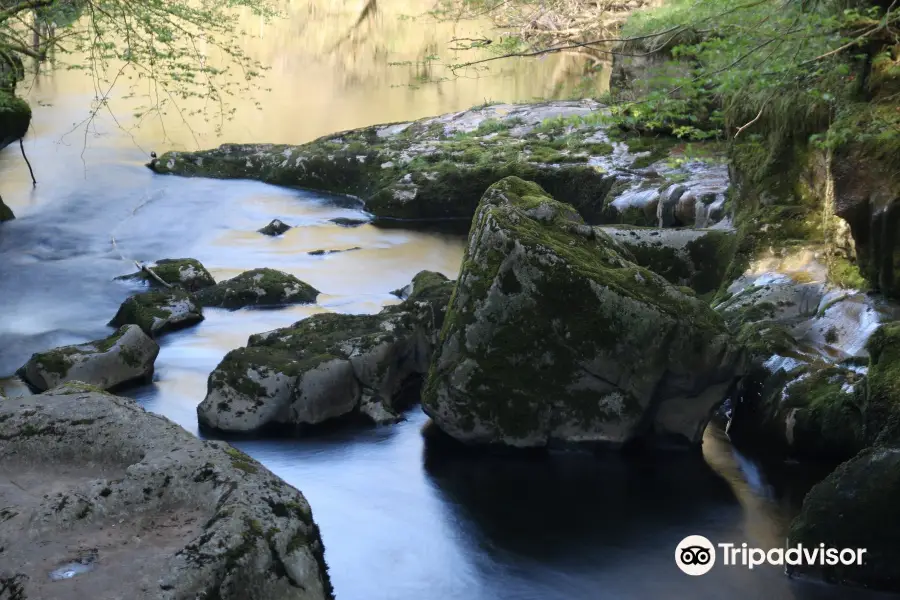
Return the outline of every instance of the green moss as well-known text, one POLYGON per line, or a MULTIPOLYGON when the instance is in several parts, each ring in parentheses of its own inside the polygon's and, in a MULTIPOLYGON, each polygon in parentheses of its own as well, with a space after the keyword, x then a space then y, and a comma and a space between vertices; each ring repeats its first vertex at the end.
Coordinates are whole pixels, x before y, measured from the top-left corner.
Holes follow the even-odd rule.
POLYGON ((99 387, 79 381, 68 381, 53 389, 55 394, 60 394, 64 395, 90 393, 100 393, 108 395, 106 391, 99 387))
POLYGON ((167 322, 173 313, 167 307, 180 303, 188 303, 193 304, 190 296, 182 290, 154 290, 129 297, 120 307, 113 319, 109 322, 109 326, 120 327, 130 324, 138 325, 146 334, 152 337, 178 328, 188 326, 204 319, 198 307, 194 306, 194 318, 185 320, 179 323, 173 323, 167 322))
POLYGON ((869 442, 895 445, 900 444, 900 322, 895 321, 881 326, 870 338, 867 344, 870 360, 867 383, 866 436, 869 442))
POLYGON ((234 278, 203 289, 196 293, 194 297, 201 305, 234 309, 250 306, 275 306, 279 305, 315 302, 319 291, 290 274, 272 269, 264 268, 247 271, 234 278))
POLYGON ((831 283, 837 286, 847 289, 856 289, 865 290, 869 288, 869 284, 860 272, 858 265, 851 263, 848 259, 838 256, 834 256, 829 259, 828 270, 828 278, 831 283))
MULTIPOLYGON (((256 474, 258 471, 258 463, 248 455, 233 447, 229 447, 224 450, 230 457, 232 466, 248 474, 256 474)), ((262 534, 262 528, 254 520, 251 529, 254 533, 261 536, 262 534)))
POLYGON ((0 88, 0 149, 14 141, 24 137, 28 130, 31 120, 31 109, 25 101, 0 88))
MULTIPOLYGON (((520 288, 501 267, 513 245, 546 255, 557 266, 531 278, 526 301, 516 296, 516 327, 496 315, 489 344, 460 351, 459 361, 471 360, 476 366, 467 376, 468 399, 455 401, 452 408, 461 415, 461 427, 473 428, 475 421, 496 425, 501 435, 516 438, 541 429, 549 399, 565 400, 565 409, 551 419, 572 419, 582 423, 609 421, 613 412, 608 406, 619 405, 621 414, 634 415, 640 410, 636 399, 624 392, 608 405, 594 393, 591 400, 570 388, 578 371, 577 358, 611 352, 637 369, 648 360, 645 339, 685 335, 703 347, 717 337, 727 335, 720 317, 694 297, 682 294, 651 272, 623 259, 610 237, 586 227, 572 207, 554 200, 536 184, 511 177, 496 183, 485 195, 472 226, 468 248, 478 248, 478 254, 467 253, 441 336, 444 347, 449 337, 476 330, 475 299, 483 300, 497 293, 494 282, 510 292, 520 288), (480 245, 477 237, 497 230, 514 233, 496 238, 505 243, 480 245), (589 301, 598 296, 595 288, 609 291, 609 303, 589 301), (670 329, 661 333, 661 322, 670 329), (461 292, 469 301, 459 302, 461 292), (523 361, 534 368, 520 368, 523 361), (567 327, 565 323, 577 323, 579 327, 567 327), (531 210, 541 218, 528 216, 531 210)), ((422 396, 426 411, 436 406, 449 367, 438 360, 433 364, 422 396)), ((687 360, 696 347, 673 360, 687 360)))

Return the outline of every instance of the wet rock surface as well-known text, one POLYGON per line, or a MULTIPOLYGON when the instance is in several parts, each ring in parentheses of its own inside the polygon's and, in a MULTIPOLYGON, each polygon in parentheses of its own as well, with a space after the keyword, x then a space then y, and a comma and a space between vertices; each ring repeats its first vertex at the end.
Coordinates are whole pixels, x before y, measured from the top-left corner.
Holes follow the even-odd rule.
POLYGON ((207 396, 197 409, 200 425, 214 429, 233 432, 255 431, 272 426, 307 426, 354 414, 379 424, 396 422, 405 408, 408 388, 419 384, 428 367, 431 353, 454 284, 438 273, 419 273, 411 286, 415 290, 402 304, 389 307, 375 315, 318 314, 285 328, 250 336, 247 347, 231 351, 210 375, 207 396))
POLYGON ((741 444, 813 459, 845 460, 851 457, 866 445, 868 351, 865 345, 881 324, 897 318, 897 308, 875 297, 850 289, 842 289, 827 282, 827 269, 814 250, 800 250, 792 255, 759 260, 741 277, 728 287, 729 297, 715 307, 734 328, 753 360, 753 367, 742 381, 730 403, 729 436, 741 444))
POLYGON ((289 274, 266 267, 245 272, 235 277, 199 291, 194 297, 199 304, 204 306, 234 309, 252 306, 281 306, 291 304, 314 303, 320 291, 289 274))
POLYGON ((725 275, 734 253, 734 232, 728 229, 676 229, 613 227, 604 227, 603 231, 628 250, 636 263, 662 276, 673 285, 689 287, 701 295, 717 291, 723 282, 725 275))
POLYGON ((322 543, 308 504, 301 493, 278 478, 253 459, 222 442, 203 442, 163 417, 144 412, 133 400, 110 395, 75 381, 46 394, 4 402, 0 408, 0 502, 4 508, 0 522, 0 583, 19 595, 6 596, 19 599, 124 598, 149 599, 220 598, 224 600, 322 600, 333 598, 322 543))
POLYGON ((160 347, 136 325, 124 325, 108 338, 79 345, 67 346, 36 354, 19 370, 19 375, 32 387, 40 391, 48 390, 68 381, 81 381, 105 389, 110 389, 132 382, 146 379, 152 375, 156 358, 160 347))
POLYGON ((271 145, 224 145, 217 149, 193 153, 171 152, 162 156, 153 168, 157 173, 226 178, 248 178, 358 197, 378 221, 411 220, 471 219, 485 189, 505 176, 516 176, 539 183, 557 199, 573 205, 589 223, 613 223, 709 226, 723 218, 728 176, 721 149, 713 145, 693 144, 709 151, 685 157, 682 145, 665 138, 625 136, 607 125, 605 107, 592 101, 520 105, 500 104, 410 122, 376 126, 334 134, 301 146, 271 145), (663 195, 675 202, 660 202, 663 195))
POLYGON ((259 233, 270 236, 278 236, 283 234, 293 227, 278 219, 274 219, 266 226, 258 230, 259 233))
POLYGON ((565 442, 601 442, 619 445, 639 438, 697 444, 711 412, 740 374, 742 358, 720 317, 692 294, 686 294, 659 276, 631 262, 611 236, 586 225, 573 207, 553 200, 538 185, 510 177, 490 187, 474 219, 460 277, 423 394, 423 407, 438 427, 456 439, 468 443, 532 447, 565 442))
POLYGON ((128 324, 134 324, 138 326, 147 334, 154 337, 170 332, 185 328, 200 322, 204 319, 202 310, 190 295, 180 290, 159 290, 134 295, 125 300, 109 324, 116 327, 128 324))
POLYGON ((192 292, 215 285, 215 279, 199 261, 189 258, 181 259, 163 259, 152 265, 148 265, 138 272, 116 278, 122 280, 134 280, 146 282, 149 286, 166 288, 158 281, 161 280, 170 286, 192 292))

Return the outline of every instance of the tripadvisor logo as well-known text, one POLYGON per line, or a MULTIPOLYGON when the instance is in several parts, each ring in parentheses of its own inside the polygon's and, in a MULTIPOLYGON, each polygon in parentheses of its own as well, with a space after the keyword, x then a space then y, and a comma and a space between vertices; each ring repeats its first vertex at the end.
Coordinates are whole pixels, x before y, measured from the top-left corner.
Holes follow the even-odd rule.
POLYGON ((821 543, 818 547, 806 547, 801 544, 788 548, 775 548, 767 551, 760 548, 750 548, 748 544, 720 543, 716 545, 703 536, 692 535, 683 539, 676 548, 675 553, 676 564, 682 572, 692 576, 699 576, 707 573, 714 567, 719 555, 722 566, 754 568, 765 564, 777 566, 791 565, 822 566, 835 566, 839 564, 847 566, 860 566, 864 564, 864 556, 867 550, 859 548, 854 549, 848 548, 840 549, 828 547, 821 543))

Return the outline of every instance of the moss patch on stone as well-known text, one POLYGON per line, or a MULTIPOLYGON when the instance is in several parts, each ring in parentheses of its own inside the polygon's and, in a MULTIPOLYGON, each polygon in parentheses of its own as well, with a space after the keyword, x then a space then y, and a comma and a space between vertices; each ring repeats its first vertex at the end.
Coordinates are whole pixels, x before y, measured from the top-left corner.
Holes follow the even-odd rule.
POLYGON ((314 303, 320 291, 290 274, 267 268, 262 268, 245 272, 232 279, 221 282, 214 286, 203 289, 195 294, 195 299, 203 306, 235 309, 250 306, 275 306, 293 304, 314 303))

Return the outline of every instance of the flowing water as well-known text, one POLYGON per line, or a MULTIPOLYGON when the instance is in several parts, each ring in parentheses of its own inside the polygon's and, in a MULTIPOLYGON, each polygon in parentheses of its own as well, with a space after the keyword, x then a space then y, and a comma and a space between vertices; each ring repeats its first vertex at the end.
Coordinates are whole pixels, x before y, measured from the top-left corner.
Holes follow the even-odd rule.
MULTIPOLYGON (((84 127, 94 88, 81 72, 47 71, 22 85, 36 116, 25 146, 40 183, 33 189, 17 147, 0 151, 0 193, 20 218, 0 227, 0 377, 10 376, 33 352, 102 337, 120 302, 137 288, 112 279, 134 269, 130 261, 189 256, 201 260, 219 280, 262 265, 288 271, 324 291, 317 306, 278 310, 206 311, 207 319, 197 327, 164 337, 153 384, 129 392, 146 407, 196 432, 195 406, 204 396, 207 376, 227 351, 244 344, 250 334, 282 326, 319 311, 373 312, 392 300, 390 293, 424 268, 456 276, 463 246, 462 237, 369 226, 341 229, 329 219, 364 215, 352 202, 257 183, 157 177, 143 167, 149 149, 209 146, 228 141, 300 143, 337 130, 464 109, 487 100, 522 101, 564 93, 579 83, 579 62, 567 56, 511 65, 433 85, 409 84, 441 75, 427 58, 437 53, 453 58, 450 39, 476 35, 486 23, 436 23, 426 18, 407 18, 427 9, 427 2, 379 0, 379 11, 354 29, 364 2, 285 1, 286 20, 267 24, 245 16, 246 50, 273 67, 259 93, 262 112, 246 101, 218 139, 211 123, 191 121, 189 127, 173 114, 132 131, 127 102, 113 103, 120 128, 105 112, 84 127), (281 238, 267 238, 254 231, 276 217, 297 226, 281 238), (312 257, 307 251, 359 247, 359 251, 312 257)), ((707 432, 703 455, 685 454, 652 461, 583 455, 555 456, 547 460, 448 456, 421 434, 426 417, 414 410, 407 421, 393 428, 326 431, 303 439, 239 440, 233 442, 307 495, 321 528, 337 596, 342 600, 561 600, 689 598, 767 600, 876 597, 872 594, 791 581, 774 568, 717 568, 701 579, 681 575, 672 560, 676 543, 687 534, 765 547, 779 547, 806 490, 824 471, 795 465, 765 465, 741 455, 713 428, 707 432)), ((12 378, 0 383, 13 395, 25 392, 12 378)))

